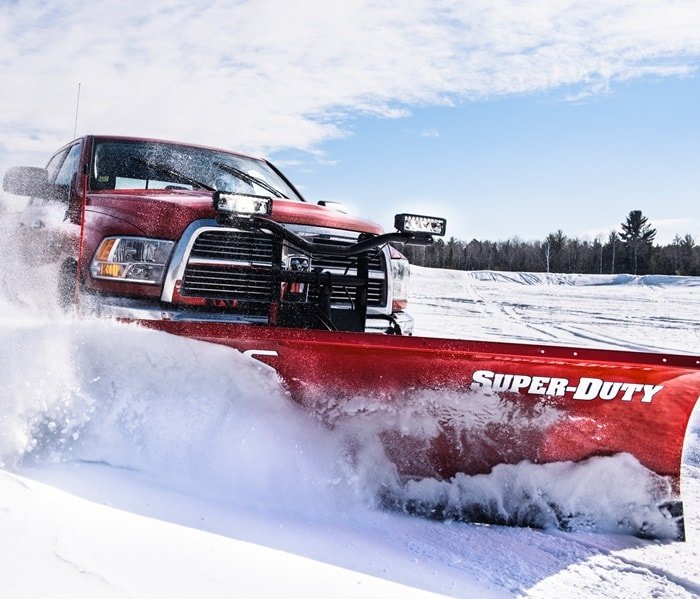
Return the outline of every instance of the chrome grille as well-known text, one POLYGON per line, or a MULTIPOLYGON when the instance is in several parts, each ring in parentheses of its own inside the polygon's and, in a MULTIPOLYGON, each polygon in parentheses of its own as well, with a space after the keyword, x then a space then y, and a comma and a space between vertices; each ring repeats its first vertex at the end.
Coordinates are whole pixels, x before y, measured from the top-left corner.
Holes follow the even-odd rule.
MULTIPOLYGON (((183 296, 204 298, 261 302, 270 302, 273 297, 273 235, 259 231, 221 230, 206 229, 197 235, 188 258, 180 292, 183 296)), ((386 267, 382 251, 374 251, 369 256, 368 306, 384 306, 386 302, 386 267)), ((338 274, 356 275, 356 258, 324 254, 312 255, 312 268, 319 268, 338 274)), ((333 285, 331 301, 336 304, 347 304, 355 301, 356 288, 333 285)), ((316 236, 307 238, 315 244, 334 246, 347 246, 353 244, 355 240, 316 236)), ((317 300, 317 289, 312 285, 309 290, 309 300, 317 300)))
POLYGON ((185 296, 199 297, 217 299, 232 299, 268 302, 272 300, 272 270, 256 268, 230 268, 205 265, 190 266, 186 270, 181 292, 185 296))
POLYGON ((207 230, 201 233, 196 239, 190 255, 190 261, 194 258, 233 261, 266 262, 271 264, 273 253, 273 240, 272 235, 260 232, 226 231, 207 230))

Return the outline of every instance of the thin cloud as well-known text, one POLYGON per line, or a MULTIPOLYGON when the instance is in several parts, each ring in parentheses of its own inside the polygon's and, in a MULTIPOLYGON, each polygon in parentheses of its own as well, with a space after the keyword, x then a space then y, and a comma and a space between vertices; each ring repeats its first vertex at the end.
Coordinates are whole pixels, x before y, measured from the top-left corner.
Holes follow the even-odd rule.
POLYGON ((139 3, 108 0, 98 3, 28 1, 5 4, 0 29, 0 77, 4 84, 0 100, 0 153, 45 151, 72 136, 77 84, 82 84, 78 131, 148 135, 189 140, 266 153, 281 148, 312 149, 323 141, 348 134, 347 120, 358 113, 398 119, 416 106, 447 105, 469 100, 563 88, 574 98, 605 90, 611 82, 651 76, 662 77, 685 75, 696 70, 700 53, 700 13, 696 0, 634 1, 620 3, 555 0, 519 1, 406 0, 402 3, 362 0, 335 3, 307 0, 291 3, 276 0, 230 3, 204 1, 139 3))

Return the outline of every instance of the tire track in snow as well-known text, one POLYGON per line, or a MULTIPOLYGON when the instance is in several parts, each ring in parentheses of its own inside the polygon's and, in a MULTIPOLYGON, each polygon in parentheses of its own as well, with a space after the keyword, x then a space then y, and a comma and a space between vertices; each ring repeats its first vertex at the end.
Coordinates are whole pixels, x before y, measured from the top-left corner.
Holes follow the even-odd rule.
POLYGON ((631 572, 646 577, 650 574, 668 581, 690 594, 690 596, 700 596, 700 584, 697 583, 687 578, 679 576, 664 568, 645 562, 617 555, 612 555, 610 563, 604 567, 617 573, 631 572))
POLYGON ((656 565, 645 560, 633 558, 621 555, 617 552, 594 542, 568 536, 563 536, 557 531, 552 531, 552 535, 564 541, 577 545, 583 549, 590 551, 592 560, 586 562, 587 566, 593 570, 603 570, 617 574, 632 574, 639 575, 646 579, 650 576, 665 580, 686 592, 692 597, 700 596, 700 582, 675 573, 666 568, 656 565))
POLYGON ((641 344, 634 342, 618 339, 598 333, 594 333, 588 330, 580 328, 574 325, 557 325, 553 324, 550 328, 560 330, 571 335, 577 339, 595 342, 596 346, 605 345, 628 350, 658 353, 663 350, 672 353, 679 353, 679 350, 675 348, 666 348, 661 346, 657 343, 647 344, 641 344))
POLYGON ((696 354, 700 345, 700 319, 696 316, 697 300, 694 290, 673 280, 660 285, 639 284, 627 281, 615 284, 582 279, 578 285, 576 275, 525 278, 522 273, 505 273, 442 271, 438 274, 419 268, 415 273, 411 310, 416 318, 417 333, 430 336, 490 340, 509 340, 527 343, 544 343, 642 351, 647 352, 696 354), (443 328, 443 320, 450 318, 450 329, 443 328), (664 336, 657 335, 660 329, 669 333, 664 336))
POLYGON ((511 331, 518 326, 530 331, 536 332, 534 339, 523 334, 517 335, 525 340, 540 342, 559 341, 560 337, 552 332, 552 327, 545 328, 537 326, 531 322, 528 318, 518 313, 513 304, 486 298, 484 294, 475 289, 474 293, 483 304, 485 308, 485 312, 488 316, 495 317, 497 321, 502 324, 496 330, 503 331, 501 330, 511 331))

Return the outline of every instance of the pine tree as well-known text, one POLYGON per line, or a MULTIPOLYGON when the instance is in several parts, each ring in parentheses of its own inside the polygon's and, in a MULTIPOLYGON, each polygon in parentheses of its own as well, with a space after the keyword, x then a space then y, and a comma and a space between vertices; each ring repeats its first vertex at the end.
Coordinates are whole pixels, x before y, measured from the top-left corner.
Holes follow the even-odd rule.
POLYGON ((642 257, 650 251, 656 232, 648 222, 648 218, 644 216, 640 210, 634 210, 629 213, 625 222, 621 223, 622 231, 619 236, 625 244, 630 258, 630 264, 634 274, 638 274, 640 257, 642 257))
POLYGON ((546 266, 547 272, 563 272, 564 253, 568 239, 560 228, 554 233, 550 233, 546 238, 544 246, 546 266))

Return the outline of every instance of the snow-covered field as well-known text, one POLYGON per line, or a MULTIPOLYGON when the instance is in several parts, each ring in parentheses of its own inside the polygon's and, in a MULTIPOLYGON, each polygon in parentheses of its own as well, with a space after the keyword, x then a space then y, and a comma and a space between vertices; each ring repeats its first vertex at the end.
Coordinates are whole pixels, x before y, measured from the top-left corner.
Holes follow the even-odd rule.
MULTIPOLYGON (((349 469, 341 442, 287 400, 271 370, 230 350, 107 321, 70 319, 59 314, 51 299, 51 269, 26 271, 3 240, 0 244, 0 463, 0 595, 10 598, 67 597, 421 597, 433 594, 460 597, 688 597, 700 595, 700 425, 698 411, 686 442, 683 485, 688 543, 648 541, 625 535, 514 528, 432 521, 379 510, 373 505, 370 481, 383 473, 370 454, 349 469)), ((700 279, 660 277, 542 275, 485 272, 467 273, 414 268, 412 311, 417 321, 417 334, 700 354, 700 279)), ((590 481, 589 490, 607 493, 610 479, 590 481)))

